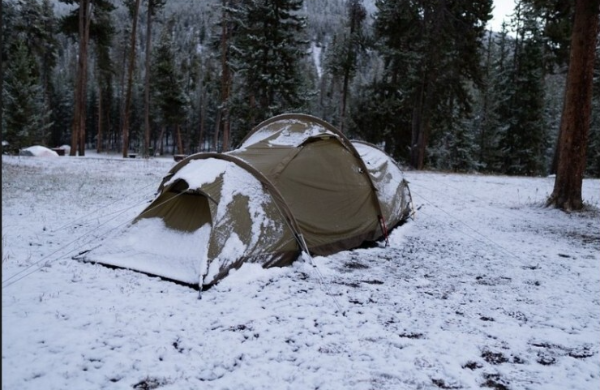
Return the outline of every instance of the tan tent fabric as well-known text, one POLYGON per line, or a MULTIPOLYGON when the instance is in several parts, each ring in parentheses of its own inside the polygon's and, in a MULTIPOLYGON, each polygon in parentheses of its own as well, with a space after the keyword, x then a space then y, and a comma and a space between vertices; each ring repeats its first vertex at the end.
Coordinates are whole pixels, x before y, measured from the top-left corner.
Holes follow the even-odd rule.
MULTIPOLYGON (((174 254, 172 262, 180 268, 168 272, 170 278, 188 283, 192 279, 205 286, 213 284, 246 262, 254 262, 266 267, 289 265, 303 250, 315 255, 326 255, 357 247, 364 243, 381 239, 385 231, 405 221, 410 211, 408 187, 397 164, 388 156, 373 145, 350 141, 330 124, 312 116, 301 114, 284 114, 265 121, 252 130, 237 149, 227 153, 201 153, 190 156, 176 164, 165 177, 159 187, 160 195, 134 220, 134 225, 141 223, 174 232, 178 231, 198 237, 198 253, 174 254), (195 234, 206 227, 210 227, 209 234, 195 234), (198 265, 193 264, 196 256, 198 265)), ((149 268, 132 256, 115 256, 114 249, 110 255, 90 256, 90 260, 145 271, 149 268)), ((154 264, 154 274, 164 277, 154 264)))

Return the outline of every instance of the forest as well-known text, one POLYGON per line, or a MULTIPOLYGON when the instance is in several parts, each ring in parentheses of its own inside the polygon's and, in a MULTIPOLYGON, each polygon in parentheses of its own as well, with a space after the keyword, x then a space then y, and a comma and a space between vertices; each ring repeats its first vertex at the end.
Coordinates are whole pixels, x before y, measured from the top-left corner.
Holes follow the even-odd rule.
MULTIPOLYGON (((231 150, 255 126, 271 116, 287 112, 303 112, 327 120, 351 138, 378 144, 404 165, 419 169, 538 176, 556 173, 557 147, 567 76, 574 1, 564 0, 519 0, 500 31, 489 31, 493 0, 327 0, 207 0, 10 0, 2 2, 2 129, 3 153, 15 154, 27 145, 70 146, 70 155, 85 155, 86 148, 102 153, 136 153, 145 156, 231 150)), ((591 121, 587 149, 586 176, 600 177, 600 51, 596 46, 591 121)))

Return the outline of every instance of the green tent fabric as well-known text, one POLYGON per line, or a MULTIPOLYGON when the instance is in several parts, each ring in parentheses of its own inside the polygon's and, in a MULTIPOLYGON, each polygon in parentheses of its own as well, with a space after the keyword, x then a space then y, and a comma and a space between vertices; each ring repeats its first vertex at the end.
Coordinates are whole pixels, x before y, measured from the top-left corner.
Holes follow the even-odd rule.
POLYGON ((186 283, 204 286, 212 285, 246 262, 258 263, 265 267, 290 265, 303 250, 313 255, 329 255, 384 238, 388 230, 404 222, 411 212, 408 186, 398 165, 382 151, 372 145, 358 141, 351 141, 329 123, 305 114, 284 114, 265 121, 252 130, 237 149, 226 153, 200 153, 189 156, 175 165, 162 180, 157 198, 135 219, 130 230, 103 250, 89 256, 88 260, 137 270, 186 283), (162 239, 164 233, 164 246, 172 245, 172 253, 149 242, 162 239))

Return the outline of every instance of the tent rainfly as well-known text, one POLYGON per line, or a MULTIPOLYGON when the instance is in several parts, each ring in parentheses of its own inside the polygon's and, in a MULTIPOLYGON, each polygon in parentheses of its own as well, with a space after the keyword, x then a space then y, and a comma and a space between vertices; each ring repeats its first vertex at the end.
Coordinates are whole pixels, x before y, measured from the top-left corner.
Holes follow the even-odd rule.
POLYGON ((301 252, 324 256, 386 238, 387 231, 405 222, 411 212, 408 186, 398 165, 386 154, 372 145, 358 141, 351 142, 337 129, 323 120, 305 114, 284 114, 265 121, 252 130, 237 149, 226 153, 200 153, 189 156, 175 165, 162 180, 157 197, 120 236, 87 253, 84 260, 138 271, 205 288, 215 283, 246 262, 257 263, 265 267, 290 265, 301 252))

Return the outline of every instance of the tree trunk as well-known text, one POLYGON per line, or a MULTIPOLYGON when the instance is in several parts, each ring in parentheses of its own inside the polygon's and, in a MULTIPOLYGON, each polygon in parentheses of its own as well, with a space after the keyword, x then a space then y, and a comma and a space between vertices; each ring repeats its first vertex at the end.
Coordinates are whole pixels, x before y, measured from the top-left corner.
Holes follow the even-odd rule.
POLYGON ((346 108, 348 89, 350 76, 349 73, 349 69, 346 69, 344 73, 343 79, 342 94, 341 98, 340 121, 339 129, 343 134, 344 130, 344 125, 346 113, 346 108))
POLYGON ((90 0, 85 0, 86 8, 84 38, 84 50, 82 74, 81 93, 80 119, 79 140, 79 156, 85 156, 86 126, 86 117, 87 85, 87 68, 88 62, 87 55, 89 43, 89 35, 92 15, 91 14, 91 9, 92 5, 90 0))
POLYGON ((557 170, 554 188, 553 192, 548 201, 548 205, 556 207, 566 211, 579 210, 583 208, 582 191, 583 175, 585 167, 588 136, 591 117, 591 108, 593 80, 593 73, 600 7, 600 0, 575 0, 574 24, 571 39, 570 58, 566 86, 565 101, 561 121, 557 170))
POLYGON ((140 0, 136 0, 133 18, 131 41, 129 56, 129 61, 127 86, 125 102, 125 107, 123 127, 123 145, 122 154, 124 158, 128 158, 129 146, 129 123, 131 100, 133 77, 133 72, 135 64, 136 39, 137 23, 140 5, 140 0))
POLYGON ((147 13, 146 44, 145 74, 145 91, 144 95, 145 115, 145 121, 144 144, 143 153, 144 157, 149 157, 150 135, 150 76, 151 42, 152 21, 153 5, 153 1, 148 1, 147 13))
POLYGON ((222 69, 221 86, 221 110, 222 112, 221 121, 223 125, 222 152, 228 151, 230 130, 229 111, 229 98, 231 83, 231 78, 230 69, 228 61, 228 57, 229 25, 227 19, 225 6, 227 2, 224 0, 223 5, 221 45, 221 65, 222 69))
POLYGON ((201 91, 200 96, 201 100, 200 107, 200 126, 199 135, 198 152, 204 152, 204 143, 205 123, 206 111, 207 99, 204 91, 201 91))
POLYGON ((159 155, 161 155, 161 157, 164 153, 164 146, 163 139, 165 131, 165 126, 162 126, 161 129, 158 141, 159 141, 159 155))
POLYGON ((221 110, 217 110, 217 114, 215 122, 215 126, 213 142, 213 148, 215 152, 218 152, 218 142, 220 129, 221 123, 221 110))
POLYGON ((98 90, 98 118, 97 129, 96 146, 96 150, 99 154, 102 150, 102 137, 103 115, 103 109, 102 100, 103 96, 102 91, 102 85, 99 85, 98 90))
POLYGON ((433 11, 425 11, 425 24, 432 23, 432 36, 423 66, 422 78, 416 98, 416 103, 413 111, 412 128, 411 153, 411 164, 415 169, 420 170, 424 168, 425 156, 430 134, 431 122, 430 118, 436 92, 440 54, 435 37, 439 37, 442 32, 443 21, 445 12, 445 1, 440 1, 433 11))
POLYGON ((178 123, 176 126, 176 130, 177 148, 178 154, 184 154, 184 151, 182 138, 181 133, 180 126, 178 123))
POLYGON ((74 111, 72 123, 72 132, 70 156, 76 156, 80 143, 82 132, 85 137, 85 116, 86 112, 85 101, 85 85, 87 81, 87 52, 89 32, 89 20, 91 19, 90 10, 90 0, 80 0, 79 9, 79 33, 78 64, 76 80, 75 93, 74 111))

